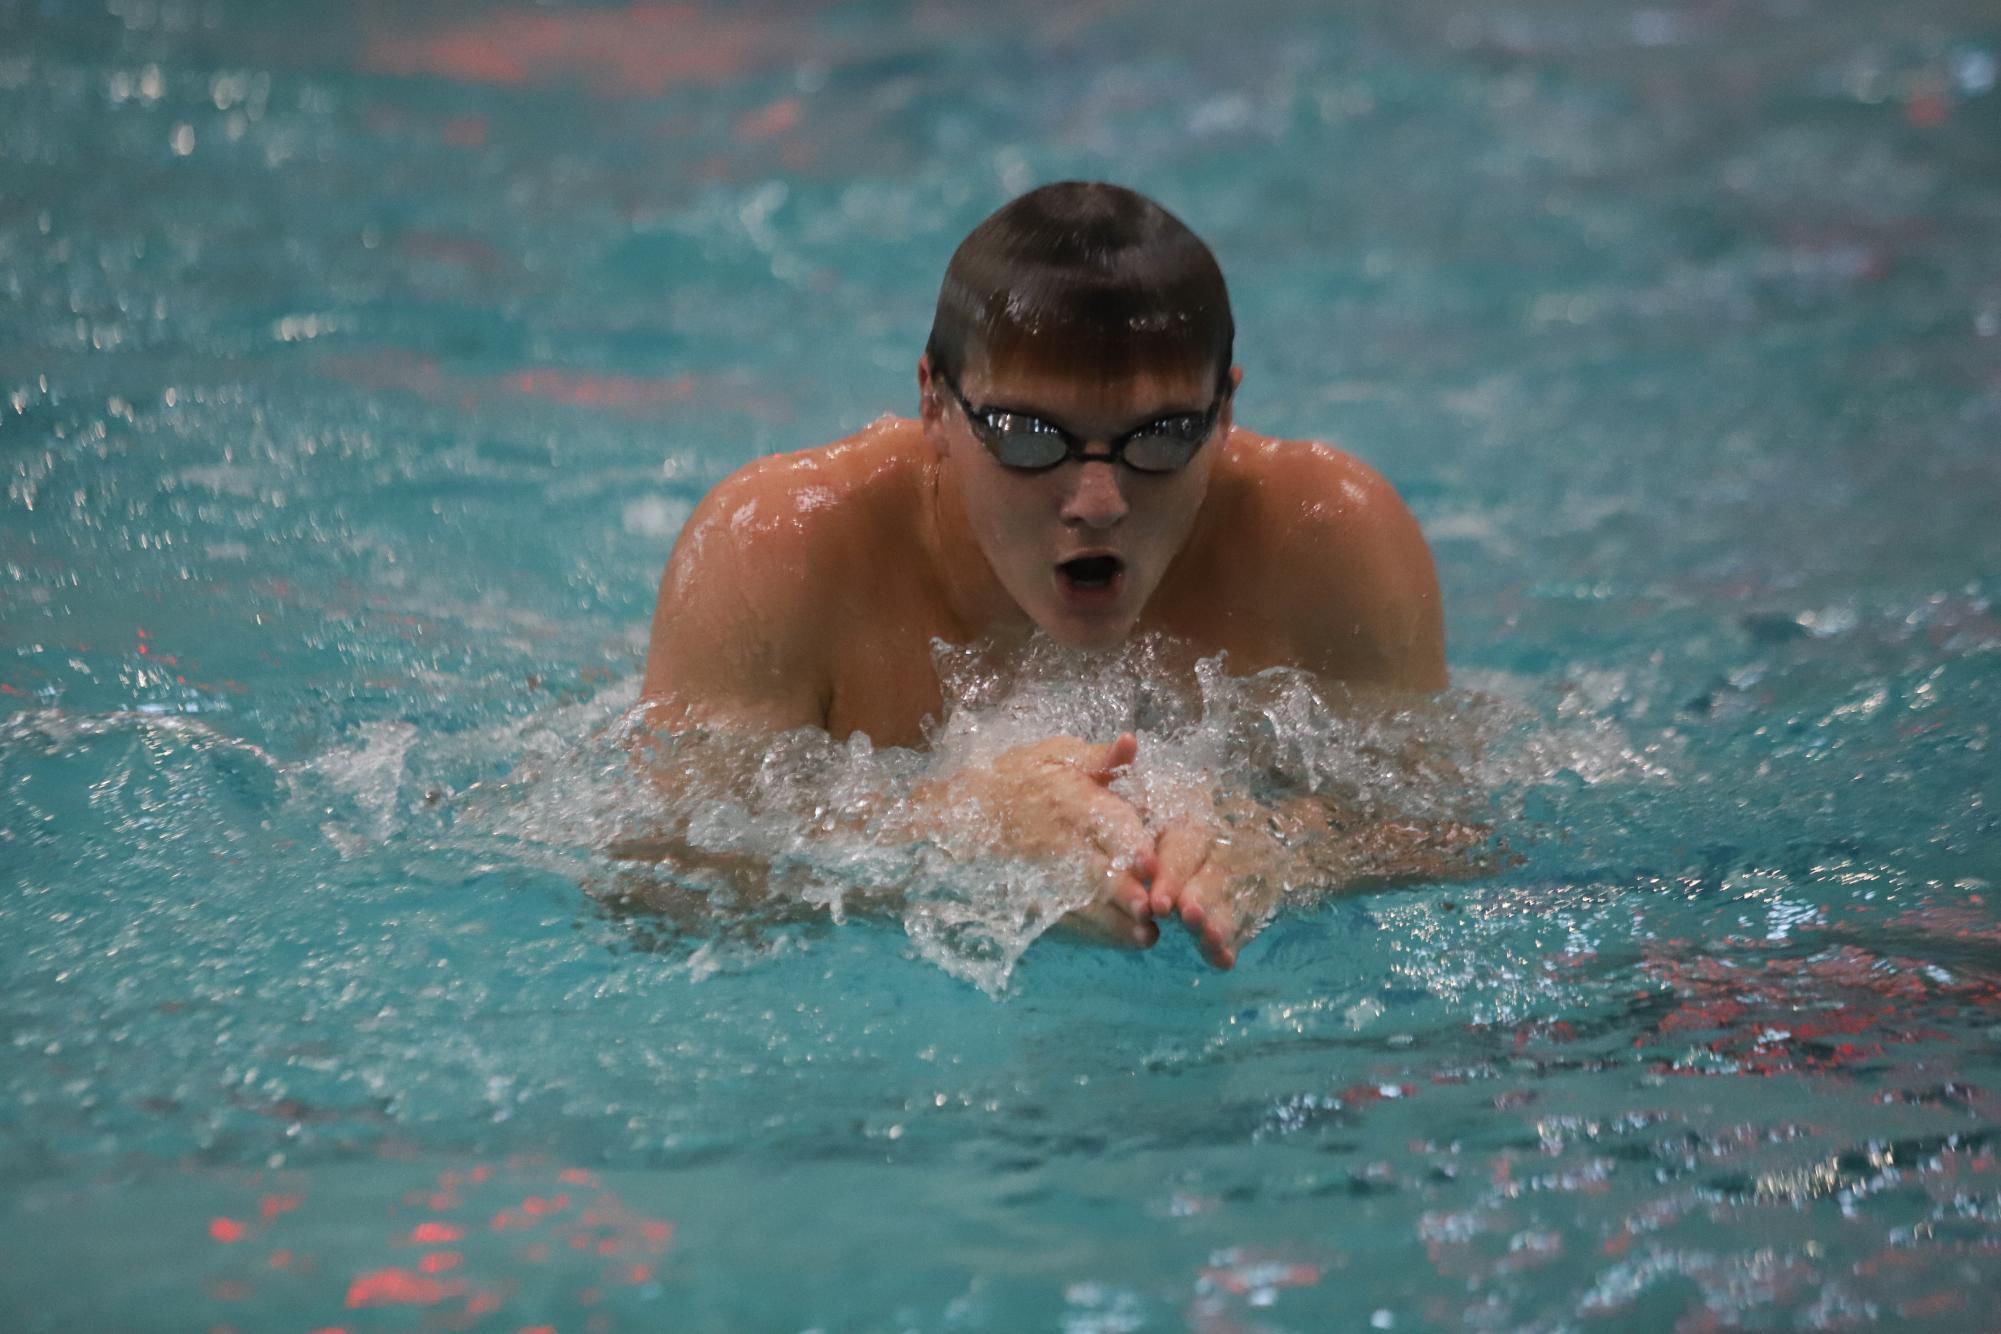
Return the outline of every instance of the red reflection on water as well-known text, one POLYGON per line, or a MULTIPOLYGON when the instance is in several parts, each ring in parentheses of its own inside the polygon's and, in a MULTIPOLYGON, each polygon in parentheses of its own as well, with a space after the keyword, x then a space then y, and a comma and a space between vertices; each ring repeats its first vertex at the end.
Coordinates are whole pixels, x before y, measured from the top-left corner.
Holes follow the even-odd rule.
POLYGON ((465 1293, 467 1284, 462 1280, 441 1281, 406 1269, 388 1268, 361 1274, 350 1283, 345 1304, 350 1308, 400 1304, 433 1304, 465 1293))
POLYGON ((1321 1272, 1316 1266, 1301 1264, 1275 1264, 1264 1262, 1253 1262, 1227 1268, 1209 1267, 1201 1271, 1201 1280, 1225 1291, 1239 1295, 1262 1289, 1271 1289, 1314 1285, 1320 1282, 1321 1272))
POLYGON ((760 15, 707 10, 692 4, 636 3, 623 8, 595 8, 560 11, 524 8, 491 12, 425 31, 387 31, 387 22, 408 23, 410 10, 385 10, 364 43, 363 68, 375 73, 434 76, 460 82, 508 85, 579 83, 593 93, 608 96, 655 96, 678 86, 733 84, 763 67, 788 63, 812 53, 816 42, 799 25, 760 15))
MULTIPOLYGON (((1959 1000, 1985 1009, 1997 1003, 1997 985, 1988 978, 1955 976, 1914 959, 1843 945, 1804 959, 1765 959, 1754 965, 1716 957, 1681 958, 1659 949, 1648 950, 1644 971, 1671 986, 1678 1004, 1647 1033, 1634 1038, 1635 1047, 1659 1037, 1705 1032, 1718 1034, 1701 1045, 1726 1061, 1725 1072, 1767 1075, 1802 1069, 1832 1070, 1881 1053, 1885 1044, 1933 1040, 1947 1035, 1925 1022, 1959 1000), (1868 1042, 1829 1041, 1868 1035, 1868 1042)), ((1700 1073, 1679 1062, 1663 1073, 1700 1073)))
POLYGON ((1905 118, 1909 124, 1922 128, 1933 128, 1944 124, 1949 117, 1950 104, 1936 92, 1927 91, 1911 97, 1905 104, 1905 118))
POLYGON ((441 137, 446 144, 456 147, 473 148, 484 147, 488 138, 488 126, 486 121, 479 116, 468 115, 456 117, 446 122, 441 129, 441 137))
POLYGON ((428 401, 451 404, 468 411, 490 404, 529 398, 562 406, 644 416, 659 413, 706 398, 718 405, 764 417, 788 415, 790 409, 727 381, 704 381, 687 374, 671 377, 645 377, 541 367, 520 369, 492 377, 465 376, 444 369, 435 359, 402 351, 387 351, 367 357, 331 357, 323 364, 332 377, 366 390, 407 390, 428 401))
MULTIPOLYGON (((517 1275, 525 1264, 548 1265, 570 1271, 564 1299, 572 1309, 600 1306, 618 1286, 661 1283, 659 1262, 673 1235, 673 1223, 635 1210, 594 1174, 579 1168, 560 1169, 523 1157, 496 1170, 481 1166, 439 1173, 434 1181, 414 1181, 391 1194, 382 1247, 431 1246, 412 1260, 350 1269, 344 1300, 347 1308, 433 1307, 423 1318, 426 1329, 472 1329, 513 1302, 517 1275), (463 1196, 468 1210, 493 1209, 494 1231, 463 1222, 409 1216, 438 1195, 463 1196), (579 1250, 552 1257, 555 1236, 572 1236, 579 1250)), ((201 1280, 210 1300, 239 1302, 314 1271, 314 1260, 294 1249, 269 1249, 278 1242, 294 1240, 284 1229, 299 1226, 290 1215, 311 1212, 306 1190, 254 1196, 265 1222, 248 1225, 228 1216, 211 1219, 207 1230, 219 1241, 238 1241, 254 1232, 269 1244, 232 1271, 201 1280)), ((343 1334, 344 1326, 322 1327, 343 1334)))
POLYGON ((685 402, 693 397, 697 386, 690 374, 666 380, 554 370, 518 371, 502 378, 501 384, 510 391, 572 406, 634 410, 644 410, 685 402))
POLYGON ((1914 1300, 1903 1303, 1897 1308, 1899 1316, 1907 1319, 1942 1315, 1946 1313, 1963 1309, 1966 1303, 1965 1293, 1955 1290, 1942 1290, 1914 1300))
POLYGON ((771 138, 796 128, 802 118, 803 104, 798 97, 787 97, 758 108, 740 117, 734 127, 735 137, 745 140, 757 140, 771 138))

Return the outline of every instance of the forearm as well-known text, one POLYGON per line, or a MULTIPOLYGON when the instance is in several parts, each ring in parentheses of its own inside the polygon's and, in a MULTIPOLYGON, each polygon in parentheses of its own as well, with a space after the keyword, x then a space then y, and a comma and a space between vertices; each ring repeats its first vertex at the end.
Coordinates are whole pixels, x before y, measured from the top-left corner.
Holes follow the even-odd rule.
POLYGON ((900 911, 937 890, 951 897, 955 883, 1029 885, 1039 912, 1097 939, 1124 946, 1151 942, 1155 931, 1145 917, 1145 888, 1137 871, 1151 846, 1136 810, 1106 790, 1112 771, 1131 760, 1132 739, 1099 746, 1068 737, 1049 738, 936 770, 937 759, 900 751, 859 754, 806 730, 753 744, 685 734, 651 739, 634 757, 661 802, 657 827, 613 846, 613 856, 661 862, 689 885, 743 904, 792 904, 846 911, 900 911))
POLYGON ((1364 890, 1424 881, 1464 879, 1481 873, 1491 862, 1479 854, 1492 833, 1491 827, 1457 820, 1404 818, 1373 811, 1363 811, 1328 794, 1307 794, 1284 798, 1264 810, 1267 826, 1308 878, 1326 889, 1364 890))
MULTIPOLYGON (((640 713, 624 743, 648 816, 643 825, 612 841, 606 850, 615 861, 657 864, 666 875, 653 877, 652 899, 698 894, 739 906, 763 908, 804 899, 801 883, 868 859, 854 854, 870 851, 880 814, 898 804, 888 765, 841 773, 843 750, 819 729, 801 728, 774 734, 741 727, 697 724, 659 710, 640 713)), ((858 907, 894 904, 902 886, 843 884, 840 898, 858 907)))

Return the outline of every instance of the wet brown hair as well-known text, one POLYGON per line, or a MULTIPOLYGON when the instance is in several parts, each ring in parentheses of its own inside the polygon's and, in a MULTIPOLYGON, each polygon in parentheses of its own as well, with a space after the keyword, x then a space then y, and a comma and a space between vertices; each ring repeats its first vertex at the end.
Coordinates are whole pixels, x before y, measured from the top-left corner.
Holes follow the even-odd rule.
POLYGON ((991 373, 1022 372, 1120 379, 1142 372, 1171 375, 1215 375, 1220 393, 1231 367, 1234 328, 1225 281, 1211 251, 1187 226, 1157 203, 1129 189, 1108 183, 1068 181, 1041 186, 1011 201, 979 224, 961 243, 947 266, 926 351, 933 369, 955 384, 972 359, 984 357, 991 373))

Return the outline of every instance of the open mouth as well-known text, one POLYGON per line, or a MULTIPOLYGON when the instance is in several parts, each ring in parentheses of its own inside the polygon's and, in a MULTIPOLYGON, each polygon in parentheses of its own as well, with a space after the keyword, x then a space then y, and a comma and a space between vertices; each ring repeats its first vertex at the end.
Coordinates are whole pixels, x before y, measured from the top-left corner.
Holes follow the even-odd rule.
POLYGON ((1113 555, 1086 555, 1062 562, 1057 568, 1064 580, 1072 587, 1083 590, 1109 589, 1123 571, 1123 559, 1113 555))

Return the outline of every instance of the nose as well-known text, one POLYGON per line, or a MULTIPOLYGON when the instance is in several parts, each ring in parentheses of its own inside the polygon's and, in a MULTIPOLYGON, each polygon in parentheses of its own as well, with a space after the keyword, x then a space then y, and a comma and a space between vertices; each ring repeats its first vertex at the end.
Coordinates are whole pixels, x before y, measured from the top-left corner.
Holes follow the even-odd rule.
POLYGON ((1082 461, 1075 469, 1076 476, 1061 508, 1061 516, 1066 524, 1100 530, 1110 528, 1126 515, 1129 508, 1120 488, 1117 465, 1107 459, 1082 461))

